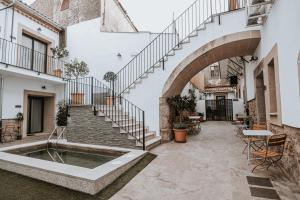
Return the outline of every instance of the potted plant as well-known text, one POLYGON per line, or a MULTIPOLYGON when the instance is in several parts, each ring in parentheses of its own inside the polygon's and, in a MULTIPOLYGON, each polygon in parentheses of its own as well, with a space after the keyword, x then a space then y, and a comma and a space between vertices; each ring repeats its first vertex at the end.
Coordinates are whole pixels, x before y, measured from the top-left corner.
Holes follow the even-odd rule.
POLYGON ((180 95, 176 95, 176 96, 168 98, 167 101, 170 107, 172 107, 179 115, 179 122, 173 123, 173 129, 175 136, 175 141, 180 143, 184 143, 186 142, 187 130, 187 124, 183 122, 183 112, 188 109, 189 105, 189 99, 187 96, 181 97, 180 95))
POLYGON ((198 113, 196 111, 196 104, 197 106, 196 100, 195 89, 193 88, 194 89, 189 89, 188 103, 188 107, 187 110, 189 111, 189 115, 192 116, 198 116, 198 113))
POLYGON ((200 122, 204 122, 204 113, 200 112, 199 114, 200 118, 200 122))
POLYGON ((23 113, 19 112, 18 112, 16 116, 16 120, 18 124, 17 129, 18 129, 17 132, 18 130, 17 136, 17 140, 21 140, 22 139, 21 128, 21 124, 24 119, 23 113))
POLYGON ((73 105, 82 105, 84 102, 84 93, 79 92, 79 77, 84 77, 89 73, 89 69, 86 63, 82 61, 79 62, 76 58, 75 60, 70 62, 70 63, 65 64, 65 73, 66 77, 70 78, 70 79, 74 77, 76 86, 75 87, 75 92, 73 93, 71 93, 71 101, 73 105))
POLYGON ((110 88, 112 88, 111 95, 110 93, 108 97, 106 97, 106 104, 109 105, 113 105, 114 103, 114 83, 117 77, 117 75, 113 72, 110 71, 106 73, 103 78, 105 81, 110 83, 110 88))
POLYGON ((61 78, 62 76, 62 70, 61 68, 57 68, 58 64, 59 66, 58 62, 60 62, 60 59, 64 57, 67 57, 69 55, 69 51, 67 49, 63 48, 55 47, 56 48, 51 48, 52 53, 53 57, 57 62, 56 64, 56 68, 53 71, 54 76, 59 77, 61 78))
POLYGON ((66 127, 67 125, 68 113, 68 109, 67 105, 63 104, 65 103, 62 103, 58 104, 58 111, 56 115, 56 120, 57 126, 62 127, 66 127))

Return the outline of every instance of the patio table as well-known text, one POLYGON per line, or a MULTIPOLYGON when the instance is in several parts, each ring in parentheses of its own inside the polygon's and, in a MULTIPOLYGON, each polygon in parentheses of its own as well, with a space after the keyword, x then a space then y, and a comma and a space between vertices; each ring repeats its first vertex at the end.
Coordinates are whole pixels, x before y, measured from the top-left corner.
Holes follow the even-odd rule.
MULTIPOLYGON (((247 137, 266 137, 271 136, 274 134, 271 131, 267 130, 243 130, 243 135, 247 137)), ((250 145, 251 141, 249 140, 248 139, 247 149, 248 149, 247 156, 248 164, 249 164, 250 159, 251 161, 250 154, 250 145)))

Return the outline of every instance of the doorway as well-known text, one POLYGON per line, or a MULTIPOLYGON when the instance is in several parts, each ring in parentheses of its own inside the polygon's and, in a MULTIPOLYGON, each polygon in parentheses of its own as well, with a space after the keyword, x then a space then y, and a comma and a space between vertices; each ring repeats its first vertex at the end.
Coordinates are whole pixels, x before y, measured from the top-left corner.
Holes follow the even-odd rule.
POLYGON ((266 122, 266 113, 265 96, 265 88, 266 90, 264 83, 264 76, 263 71, 261 71, 256 78, 255 83, 256 81, 256 96, 257 118, 257 122, 266 122))
POLYGON ((27 134, 30 135, 43 132, 44 126, 43 127, 44 117, 44 99, 43 97, 39 97, 29 96, 28 99, 28 118, 27 123, 28 121, 27 128, 27 134))
POLYGON ((209 121, 232 121, 233 119, 233 104, 231 99, 225 99, 225 96, 218 96, 217 95, 216 100, 207 100, 205 101, 206 111, 206 119, 209 121))

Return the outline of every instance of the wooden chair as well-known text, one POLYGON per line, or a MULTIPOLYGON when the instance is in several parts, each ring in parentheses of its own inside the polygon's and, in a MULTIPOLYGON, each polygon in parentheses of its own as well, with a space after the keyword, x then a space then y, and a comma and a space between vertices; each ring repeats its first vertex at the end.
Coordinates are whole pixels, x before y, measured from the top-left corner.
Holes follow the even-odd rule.
POLYGON ((278 165, 277 163, 280 161, 283 156, 284 151, 285 147, 285 143, 287 138, 287 135, 285 134, 277 134, 279 135, 274 135, 269 138, 266 145, 265 149, 260 150, 256 151, 253 152, 253 156, 259 158, 261 158, 261 162, 255 166, 252 170, 252 172, 259 166, 266 164, 268 164, 266 168, 268 170, 271 165, 278 165))
POLYGON ((14 125, 5 125, 4 132, 3 130, 1 137, 2 135, 1 140, 3 142, 5 142, 5 137, 10 137, 13 142, 15 138, 15 134, 17 133, 16 126, 14 125))
MULTIPOLYGON (((256 151, 260 149, 264 146, 265 142, 265 140, 261 138, 257 137, 244 137, 243 140, 246 144, 245 148, 243 149, 243 153, 244 153, 248 146, 249 141, 250 139, 250 147, 256 151)), ((267 130, 267 127, 266 123, 255 123, 254 125, 253 123, 252 130, 267 130)))

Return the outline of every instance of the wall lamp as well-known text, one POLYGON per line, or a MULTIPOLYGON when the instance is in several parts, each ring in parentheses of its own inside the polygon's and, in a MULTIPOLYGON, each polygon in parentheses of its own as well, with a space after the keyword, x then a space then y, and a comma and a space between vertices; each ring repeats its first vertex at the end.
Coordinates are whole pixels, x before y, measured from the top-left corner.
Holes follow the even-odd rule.
POLYGON ((257 61, 258 59, 258 57, 256 56, 251 56, 250 61, 257 61))

